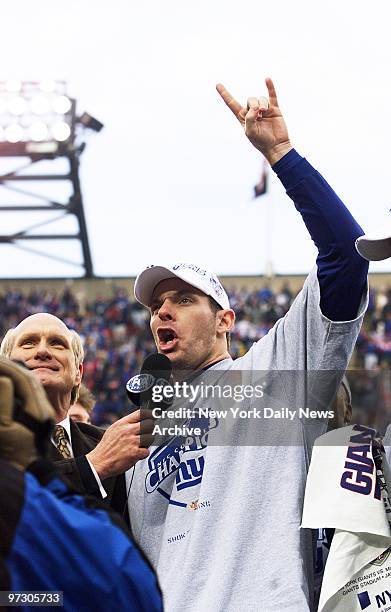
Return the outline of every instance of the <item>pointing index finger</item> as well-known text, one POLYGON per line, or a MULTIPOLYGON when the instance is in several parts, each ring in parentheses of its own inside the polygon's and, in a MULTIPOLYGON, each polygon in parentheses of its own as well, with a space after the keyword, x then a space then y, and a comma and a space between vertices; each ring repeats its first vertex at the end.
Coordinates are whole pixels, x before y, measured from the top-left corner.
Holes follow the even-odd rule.
POLYGON ((228 91, 221 83, 215 85, 218 92, 226 104, 237 118, 240 120, 239 114, 242 109, 241 105, 228 91))

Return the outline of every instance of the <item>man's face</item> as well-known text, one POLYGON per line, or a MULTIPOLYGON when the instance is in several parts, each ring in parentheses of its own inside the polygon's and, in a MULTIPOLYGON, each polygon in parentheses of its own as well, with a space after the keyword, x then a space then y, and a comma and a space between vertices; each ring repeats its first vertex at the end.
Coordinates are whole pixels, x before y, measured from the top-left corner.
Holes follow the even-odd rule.
POLYGON ((82 366, 76 367, 75 358, 71 346, 71 333, 61 320, 51 315, 41 313, 29 317, 20 323, 15 330, 15 341, 10 355, 11 359, 24 362, 39 380, 49 395, 68 396, 74 387, 79 384, 81 380, 82 366))
POLYGON ((77 402, 71 406, 68 412, 68 414, 72 420, 78 422, 91 423, 91 421, 89 413, 82 405, 77 402))
POLYGON ((172 278, 160 282, 154 290, 151 308, 151 318, 150 325, 158 351, 168 357, 176 370, 181 369, 198 369, 212 362, 214 353, 216 349, 216 314, 212 309, 208 297, 200 291, 180 279, 172 278))

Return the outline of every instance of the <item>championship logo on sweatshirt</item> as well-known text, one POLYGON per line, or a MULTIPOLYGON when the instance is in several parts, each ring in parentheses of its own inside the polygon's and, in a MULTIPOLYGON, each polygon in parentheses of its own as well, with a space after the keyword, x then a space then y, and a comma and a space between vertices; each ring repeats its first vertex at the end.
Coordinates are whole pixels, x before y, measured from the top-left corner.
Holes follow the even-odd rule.
POLYGON ((172 438, 168 444, 159 447, 148 457, 148 470, 145 483, 146 491, 151 494, 156 491, 168 500, 170 504, 185 508, 188 507, 188 502, 181 501, 180 491, 196 486, 201 483, 205 463, 204 450, 207 445, 208 432, 216 427, 218 423, 217 419, 198 419, 192 419, 192 426, 196 421, 196 425, 202 432, 201 436, 179 437, 172 438))

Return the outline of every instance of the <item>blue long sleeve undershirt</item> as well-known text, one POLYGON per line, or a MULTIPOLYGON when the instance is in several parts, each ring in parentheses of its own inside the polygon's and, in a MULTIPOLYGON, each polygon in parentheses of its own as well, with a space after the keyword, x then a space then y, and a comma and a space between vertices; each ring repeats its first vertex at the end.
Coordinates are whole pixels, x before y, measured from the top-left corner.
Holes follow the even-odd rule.
POLYGON ((332 321, 346 321, 356 318, 366 284, 369 263, 359 255, 355 248, 355 240, 364 233, 344 204, 324 179, 308 162, 292 149, 272 167, 275 171, 300 214, 318 250, 317 264, 320 289, 320 307, 323 314, 332 321))

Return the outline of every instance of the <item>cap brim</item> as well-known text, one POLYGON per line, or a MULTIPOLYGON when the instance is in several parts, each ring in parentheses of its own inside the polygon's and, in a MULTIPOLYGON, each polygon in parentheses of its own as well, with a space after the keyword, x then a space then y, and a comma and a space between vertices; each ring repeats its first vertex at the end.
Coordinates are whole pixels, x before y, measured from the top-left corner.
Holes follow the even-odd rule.
POLYGON ((177 277, 171 270, 162 266, 152 266, 143 271, 137 276, 134 287, 135 296, 138 301, 145 306, 150 307, 152 302, 152 298, 154 290, 158 283, 164 280, 177 277))
POLYGON ((361 236, 356 241, 356 248, 359 254, 364 258, 370 261, 379 261, 391 257, 391 236, 380 238, 372 238, 368 236, 361 236))

